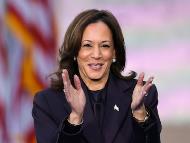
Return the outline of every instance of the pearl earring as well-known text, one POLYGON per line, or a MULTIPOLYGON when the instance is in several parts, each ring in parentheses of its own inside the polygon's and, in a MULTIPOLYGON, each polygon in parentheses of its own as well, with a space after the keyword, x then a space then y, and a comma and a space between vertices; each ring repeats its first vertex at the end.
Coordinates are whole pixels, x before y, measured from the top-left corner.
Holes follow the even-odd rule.
POLYGON ((76 57, 74 57, 74 61, 76 61, 76 57))
POLYGON ((113 57, 112 62, 115 63, 116 61, 115 57, 114 59, 113 57))

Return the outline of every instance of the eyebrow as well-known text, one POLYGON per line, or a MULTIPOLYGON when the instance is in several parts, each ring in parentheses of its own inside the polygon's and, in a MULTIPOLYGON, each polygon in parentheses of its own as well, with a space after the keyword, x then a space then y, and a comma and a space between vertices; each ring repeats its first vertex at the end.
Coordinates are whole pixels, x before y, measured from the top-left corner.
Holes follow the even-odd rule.
MULTIPOLYGON (((104 40, 106 41, 101 41, 101 43, 110 42, 112 43, 112 41, 108 40, 104 40)), ((84 40, 81 42, 92 42, 94 41, 88 40, 84 40)))
POLYGON ((102 41, 102 43, 107 42, 111 42, 112 44, 112 41, 106 40, 104 41, 102 41))
POLYGON ((81 42, 87 42, 85 41, 89 42, 93 42, 90 40, 84 40, 81 42))

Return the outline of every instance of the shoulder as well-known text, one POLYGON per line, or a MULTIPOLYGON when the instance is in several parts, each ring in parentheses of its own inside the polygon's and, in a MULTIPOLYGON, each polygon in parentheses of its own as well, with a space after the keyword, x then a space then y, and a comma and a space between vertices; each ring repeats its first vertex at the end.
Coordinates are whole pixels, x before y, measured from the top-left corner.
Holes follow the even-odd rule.
POLYGON ((124 85, 128 84, 127 85, 135 86, 137 82, 137 80, 135 79, 118 79, 118 83, 119 82, 122 84, 126 84, 124 85))
POLYGON ((43 113, 47 114, 47 115, 52 117, 53 118, 60 120, 64 118, 70 110, 69 106, 67 102, 63 91, 58 91, 51 88, 47 88, 47 89, 42 90, 36 93, 34 97, 33 104, 33 110, 38 110, 43 111, 43 113))
POLYGON ((56 104, 56 103, 61 101, 64 102, 65 102, 65 97, 63 92, 55 90, 51 88, 47 88, 45 89, 44 89, 40 91, 39 91, 35 94, 33 102, 40 105, 49 104, 56 104))
POLYGON ((44 100, 44 98, 52 98, 56 96, 58 94, 59 94, 57 91, 51 88, 48 88, 41 90, 35 93, 34 100, 44 100))
MULTIPOLYGON (((113 76, 111 82, 114 82, 114 86, 116 86, 121 89, 122 89, 127 92, 128 90, 128 93, 130 89, 131 93, 131 95, 137 83, 137 79, 124 79, 118 78, 115 76, 113 76)), ((156 104, 156 103, 158 100, 158 94, 157 89, 155 84, 153 84, 150 89, 147 96, 145 96, 144 101, 145 99, 145 104, 149 105, 152 104, 156 104)), ((147 81, 144 81, 144 85, 145 83, 147 81)))
POLYGON ((113 75, 112 76, 110 82, 114 82, 115 86, 117 86, 119 88, 124 89, 122 90, 128 89, 131 88, 129 89, 134 89, 135 85, 136 85, 137 81, 136 79, 131 79, 119 78, 113 75))

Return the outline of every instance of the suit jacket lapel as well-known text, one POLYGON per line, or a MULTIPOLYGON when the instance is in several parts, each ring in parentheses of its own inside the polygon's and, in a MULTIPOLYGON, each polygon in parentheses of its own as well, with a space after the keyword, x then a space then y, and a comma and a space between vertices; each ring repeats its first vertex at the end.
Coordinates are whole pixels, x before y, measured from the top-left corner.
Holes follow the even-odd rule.
POLYGON ((114 77, 111 73, 110 75, 107 92, 107 101, 105 109, 104 121, 103 126, 103 130, 105 138, 105 142, 108 143, 114 142, 113 141, 119 129, 122 125, 123 121, 124 121, 126 116, 131 108, 130 109, 131 101, 131 94, 132 90, 126 90, 132 87, 130 81, 129 84, 124 83, 124 81, 120 80, 120 82, 118 82, 119 80, 115 78, 114 77))

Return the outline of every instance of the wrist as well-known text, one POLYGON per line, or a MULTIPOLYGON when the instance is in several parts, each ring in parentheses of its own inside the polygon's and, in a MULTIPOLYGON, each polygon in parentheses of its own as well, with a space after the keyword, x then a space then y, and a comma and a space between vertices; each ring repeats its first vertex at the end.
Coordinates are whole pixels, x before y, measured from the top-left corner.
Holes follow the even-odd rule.
POLYGON ((148 119, 150 115, 149 114, 145 108, 145 106, 143 105, 137 110, 132 110, 133 117, 134 117, 137 122, 144 122, 148 119))
POLYGON ((73 125, 78 125, 82 124, 83 120, 82 119, 82 115, 77 115, 76 113, 72 112, 71 112, 67 120, 68 120, 69 123, 73 125))
POLYGON ((139 123, 141 123, 146 122, 149 118, 150 114, 146 111, 145 116, 139 115, 137 115, 133 114, 133 118, 139 123))

